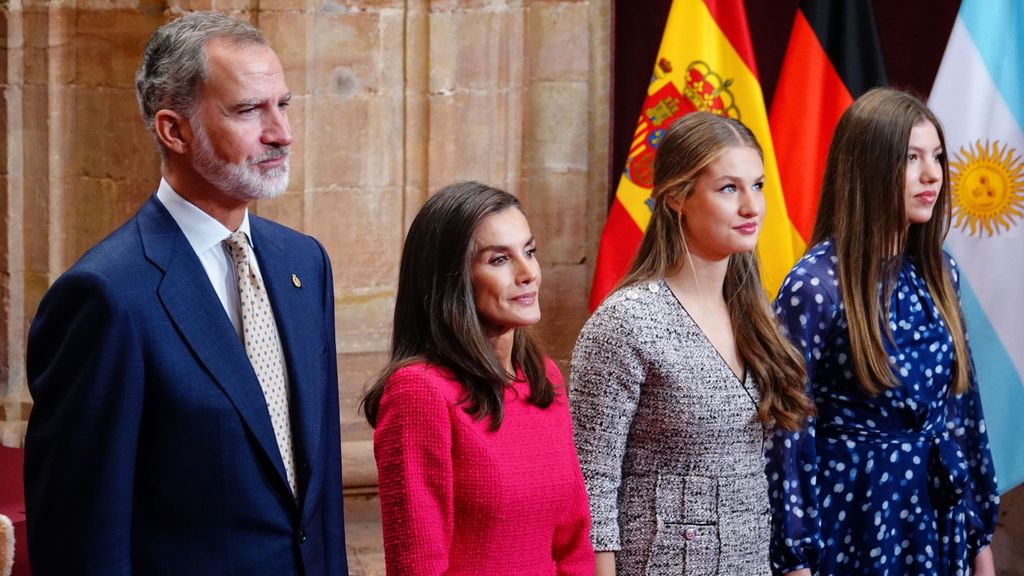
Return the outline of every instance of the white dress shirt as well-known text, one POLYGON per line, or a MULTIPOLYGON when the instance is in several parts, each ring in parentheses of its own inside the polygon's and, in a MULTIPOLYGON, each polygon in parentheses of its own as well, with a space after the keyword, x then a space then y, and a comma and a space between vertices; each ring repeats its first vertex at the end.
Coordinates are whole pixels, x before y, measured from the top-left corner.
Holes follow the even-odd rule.
MULTIPOLYGON (((185 236, 197 256, 238 335, 242 338, 239 295, 234 265, 223 242, 233 232, 217 220, 182 197, 174 191, 166 180, 161 179, 157 194, 157 198, 166 208, 185 236)), ((254 246, 249 223, 247 209, 239 229, 245 232, 249 239, 251 249, 254 246)), ((262 278, 256 258, 253 256, 250 267, 262 278)))

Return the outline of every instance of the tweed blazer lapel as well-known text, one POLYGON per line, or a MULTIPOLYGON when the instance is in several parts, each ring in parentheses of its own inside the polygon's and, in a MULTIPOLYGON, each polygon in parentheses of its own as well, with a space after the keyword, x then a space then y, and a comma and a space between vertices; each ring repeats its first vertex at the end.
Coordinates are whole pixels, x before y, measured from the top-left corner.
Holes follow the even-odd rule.
POLYGON ((264 394, 243 346, 195 253, 171 216, 154 195, 139 211, 137 220, 145 257, 164 272, 164 277, 157 289, 157 294, 167 313, 197 358, 207 369, 217 384, 229 398, 278 473, 281 489, 290 493, 280 452, 277 446, 264 394))

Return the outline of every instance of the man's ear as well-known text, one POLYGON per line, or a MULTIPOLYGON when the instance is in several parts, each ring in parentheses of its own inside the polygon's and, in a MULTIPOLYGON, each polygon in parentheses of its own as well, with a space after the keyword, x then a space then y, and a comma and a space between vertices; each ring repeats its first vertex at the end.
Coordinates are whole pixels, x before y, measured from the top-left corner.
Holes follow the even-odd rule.
POLYGON ((189 150, 194 140, 194 135, 189 122, 184 116, 174 111, 166 109, 162 109, 155 113, 153 124, 155 133, 165 148, 178 154, 182 154, 189 150))

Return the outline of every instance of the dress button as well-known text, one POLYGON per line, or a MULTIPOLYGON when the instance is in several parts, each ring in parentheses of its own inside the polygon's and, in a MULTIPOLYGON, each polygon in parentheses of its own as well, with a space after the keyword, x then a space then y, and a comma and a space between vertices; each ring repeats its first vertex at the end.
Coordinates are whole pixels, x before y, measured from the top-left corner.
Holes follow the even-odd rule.
POLYGON ((683 536, 683 538, 688 541, 693 540, 696 536, 696 531, 692 528, 688 528, 684 531, 683 536))
POLYGON ((304 531, 300 530, 298 536, 300 544, 305 543, 307 540, 307 536, 304 531))

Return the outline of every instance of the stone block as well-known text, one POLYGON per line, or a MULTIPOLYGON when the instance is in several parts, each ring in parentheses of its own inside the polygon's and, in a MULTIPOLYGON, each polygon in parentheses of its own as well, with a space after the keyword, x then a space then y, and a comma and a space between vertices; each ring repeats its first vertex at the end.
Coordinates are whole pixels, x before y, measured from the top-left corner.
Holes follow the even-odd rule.
POLYGON ((555 360, 563 370, 563 374, 567 379, 569 366, 573 347, 583 325, 590 316, 587 306, 590 284, 585 265, 543 265, 542 270, 543 277, 541 293, 542 320, 533 330, 543 343, 547 354, 555 360))
POLYGON ((334 263, 337 294, 347 294, 346 302, 358 306, 361 301, 369 304, 380 297, 389 298, 396 282, 401 247, 402 197, 399 188, 346 188, 344 189, 314 190, 310 207, 311 223, 309 233, 320 239, 326 245, 334 263))
POLYGON ((64 270, 79 258, 83 253, 116 228, 121 221, 119 211, 115 207, 119 202, 118 193, 114 182, 109 179, 98 179, 80 176, 69 178, 65 188, 69 191, 63 199, 60 209, 64 238, 54 239, 63 242, 60 251, 63 255, 63 262, 54 264, 57 269, 64 270))
POLYGON ((361 440, 357 441, 346 439, 343 443, 341 452, 342 468, 342 484, 344 488, 377 487, 377 473, 373 450, 372 440, 361 440))
MULTIPOLYGON (((373 432, 359 408, 363 395, 375 381, 380 371, 387 363, 389 355, 386 350, 376 352, 339 354, 338 365, 340 378, 339 393, 343 440, 371 440, 373 432)), ((346 321, 339 318, 339 322, 346 321)))
POLYGON ((315 3, 325 12, 332 13, 351 11, 384 11, 388 10, 395 11, 405 9, 410 2, 403 0, 319 0, 315 3))
POLYGON ((307 12, 291 11, 260 11, 259 27, 266 36, 281 62, 285 73, 286 83, 294 96, 309 94, 313 88, 310 84, 310 70, 312 63, 309 52, 309 41, 314 23, 315 15, 307 12))
POLYGON ((344 498, 345 530, 349 576, 382 576, 386 575, 382 538, 379 497, 374 489, 368 492, 357 492, 353 490, 346 490, 344 498))
POLYGON ((38 8, 22 10, 20 21, 20 44, 23 68, 20 72, 22 80, 27 84, 45 84, 48 76, 47 67, 48 56, 47 49, 49 45, 48 38, 49 34, 48 15, 46 11, 38 8))
POLYGON ((359 186, 365 166, 363 161, 366 148, 365 143, 368 139, 369 103, 366 98, 345 98, 320 96, 307 103, 313 108, 307 117, 309 122, 304 144, 309 158, 310 169, 307 175, 307 187, 323 188, 332 187, 359 186))
POLYGON ((455 14, 456 24, 455 30, 457 46, 455 81, 457 89, 486 90, 497 90, 521 85, 520 79, 510 77, 510 59, 520 63, 523 51, 522 22, 523 15, 521 10, 508 9, 497 11, 481 11, 459 12, 455 14))
POLYGON ((22 132, 14 141, 21 145, 20 170, 20 183, 23 202, 29 203, 23 209, 31 208, 34 201, 40 197, 45 198, 48 192, 48 180, 45 176, 50 173, 52 148, 51 139, 50 108, 55 105, 45 84, 24 87, 22 106, 22 132))
POLYGON ((531 228, 538 243, 538 255, 542 262, 549 265, 581 264, 585 260, 587 232, 587 173, 579 171, 555 172, 532 170, 527 174, 521 196, 528 215, 531 228))
POLYGON ((410 60, 414 57, 412 53, 417 48, 409 43, 408 35, 408 26, 412 24, 407 22, 407 18, 417 18, 416 13, 409 17, 405 11, 391 10, 382 10, 379 15, 380 44, 378 53, 375 57, 378 64, 378 92, 387 95, 400 95, 405 91, 408 80, 408 68, 411 64, 410 60))
POLYGON ((151 4, 161 0, 29 0, 30 2, 54 6, 63 6, 87 10, 99 11, 106 10, 143 9, 152 10, 151 4))
POLYGON ((38 305, 51 283, 49 274, 42 272, 26 272, 24 282, 23 307, 23 313, 24 323, 22 335, 26 339, 30 325, 38 309, 38 305))
POLYGON ((359 94, 375 93, 381 90, 382 43, 379 12, 327 12, 319 14, 315 20, 313 44, 316 49, 309 54, 312 62, 314 92, 318 94, 347 99, 359 94))
POLYGON ((293 138, 290 155, 289 166, 289 177, 288 192, 303 192, 306 187, 306 181, 307 151, 310 145, 310 137, 306 130, 310 125, 308 120, 310 96, 293 96, 287 111, 289 123, 293 138))
POLYGON ((532 3, 527 10, 527 26, 526 39, 528 58, 529 77, 533 80, 575 81, 587 81, 590 67, 589 22, 589 8, 587 4, 559 2, 557 3, 532 3))
POLYGON ((274 200, 258 201, 250 206, 250 211, 260 216, 297 230, 303 230, 305 210, 305 196, 301 190, 290 189, 274 200))
POLYGON ((404 33, 402 37, 404 44, 403 50, 405 62, 404 88, 407 92, 417 94, 425 94, 429 87, 429 79, 433 71, 433 64, 441 65, 445 63, 432 61, 432 44, 435 40, 432 36, 431 28, 433 17, 427 12, 423 10, 421 4, 411 8, 403 14, 404 33))
POLYGON ((429 189, 432 191, 454 181, 474 179, 514 192, 521 168, 521 108, 517 105, 522 95, 517 91, 492 93, 467 91, 446 95, 432 95, 429 100, 429 156, 429 189))
POLYGON ((310 176, 310 184, 315 187, 398 186, 401 182, 403 136, 403 103, 400 93, 390 96, 383 95, 364 98, 351 98, 321 97, 315 99, 307 143, 313 172, 310 176))
POLYGON ((72 158, 66 159, 69 174, 100 178, 126 179, 159 173, 159 155, 154 140, 142 122, 135 98, 134 90, 125 88, 82 87, 70 90, 68 95, 72 100, 72 109, 68 129, 72 158))
POLYGON ((498 10, 510 7, 517 7, 522 5, 522 0, 429 0, 429 4, 431 12, 445 12, 489 8, 498 10))
MULTIPOLYGON (((336 285, 335 297, 337 346, 340 353, 356 353, 383 352, 389 349, 394 309, 394 289, 390 287, 369 288, 356 290, 339 290, 336 285)), ((341 268, 335 267, 336 274, 341 268)))
MULTIPOLYGON (((236 15, 240 13, 250 14, 261 8, 259 0, 213 0, 211 9, 220 12, 236 15)), ((255 25, 255 19, 252 19, 255 25)))
POLYGON ((527 167, 544 167, 555 171, 588 170, 588 146, 590 141, 589 120, 590 92, 585 82, 535 82, 530 85, 528 97, 527 140, 525 147, 527 154, 527 167))
POLYGON ((135 10, 83 10, 78 12, 74 40, 74 83, 79 86, 96 86, 128 88, 134 90, 134 77, 147 41, 154 30, 165 22, 163 15, 153 15, 135 10))
POLYGON ((451 13, 431 13, 428 18, 426 43, 429 48, 429 55, 427 59, 428 73, 428 89, 431 94, 446 94, 455 90, 457 62, 459 51, 459 40, 457 36, 457 23, 458 15, 451 13))
POLYGON ((320 9, 323 3, 322 0, 261 0, 259 4, 260 25, 263 29, 263 20, 269 12, 311 12, 320 9))
POLYGON ((64 237, 50 240, 61 242, 62 262, 56 262, 51 265, 52 270, 63 271, 81 256, 84 252, 110 233, 135 213, 146 198, 155 191, 155 185, 151 182, 145 185, 139 180, 116 180, 109 178, 96 178, 85 176, 71 176, 63 182, 65 192, 61 200, 59 221, 64 237))
POLYGON ((498 10, 478 10, 435 13, 430 14, 429 30, 430 90, 431 94, 442 94, 458 90, 497 90, 522 86, 523 36, 523 10, 505 8, 498 10))
POLYGON ((214 10, 217 0, 168 0, 166 10, 173 17, 177 17, 192 11, 203 11, 214 10))

